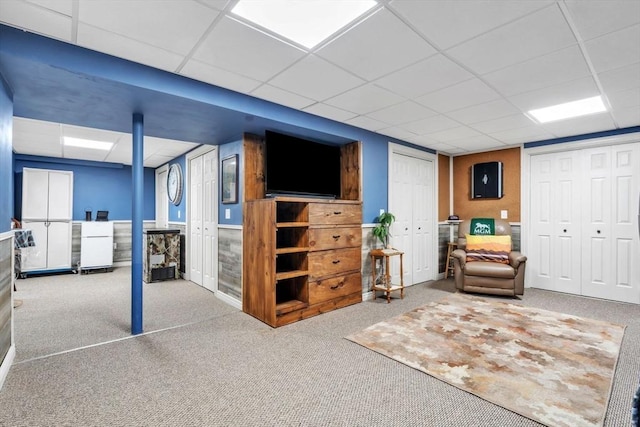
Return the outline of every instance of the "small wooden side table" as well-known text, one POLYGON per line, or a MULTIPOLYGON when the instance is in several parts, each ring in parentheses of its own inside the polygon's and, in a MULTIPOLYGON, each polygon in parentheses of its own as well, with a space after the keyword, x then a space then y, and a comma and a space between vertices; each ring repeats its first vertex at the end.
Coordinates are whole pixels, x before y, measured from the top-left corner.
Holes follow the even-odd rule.
POLYGON ((396 249, 373 249, 370 253, 372 264, 372 288, 375 300, 376 296, 377 291, 383 292, 387 299, 387 303, 390 303, 391 293, 395 291, 400 291, 401 299, 403 299, 404 295, 403 270, 403 252, 396 249), (400 264, 400 284, 391 284, 390 265, 390 258, 394 256, 399 256, 400 264), (384 264, 384 273, 381 283, 376 283, 377 269, 377 259, 382 259, 384 264))
POLYGON ((455 242, 449 242, 448 245, 446 261, 444 278, 446 279, 448 276, 450 271, 452 276, 454 273, 454 268, 453 263, 451 258, 451 254, 457 247, 457 243, 455 242))

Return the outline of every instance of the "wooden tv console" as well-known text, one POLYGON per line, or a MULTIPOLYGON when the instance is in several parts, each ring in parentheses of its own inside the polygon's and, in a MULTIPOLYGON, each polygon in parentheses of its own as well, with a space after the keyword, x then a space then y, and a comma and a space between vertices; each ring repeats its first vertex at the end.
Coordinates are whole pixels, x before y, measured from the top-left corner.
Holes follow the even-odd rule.
POLYGON ((276 197, 245 202, 243 243, 246 256, 243 262, 243 311, 273 327, 277 327, 362 301, 361 256, 362 235, 361 226, 361 203, 356 201, 311 199, 290 197, 276 197))

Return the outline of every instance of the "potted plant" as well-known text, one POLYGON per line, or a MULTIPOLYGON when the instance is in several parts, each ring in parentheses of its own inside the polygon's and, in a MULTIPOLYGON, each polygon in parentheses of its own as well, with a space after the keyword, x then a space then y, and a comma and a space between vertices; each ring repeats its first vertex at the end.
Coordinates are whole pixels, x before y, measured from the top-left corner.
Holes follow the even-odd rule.
POLYGON ((383 245, 384 248, 390 248, 389 237, 391 236, 390 229, 391 224, 395 221, 395 217, 392 213, 388 212, 383 212, 377 219, 378 224, 374 227, 372 231, 373 235, 377 237, 383 245))

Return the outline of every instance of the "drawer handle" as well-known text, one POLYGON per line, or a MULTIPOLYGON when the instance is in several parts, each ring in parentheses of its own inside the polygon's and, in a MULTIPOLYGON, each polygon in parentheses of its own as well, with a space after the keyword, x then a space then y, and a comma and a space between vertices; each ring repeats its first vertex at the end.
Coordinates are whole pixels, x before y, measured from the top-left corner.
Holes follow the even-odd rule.
POLYGON ((334 265, 340 263, 340 260, 333 260, 332 262, 334 265))
POLYGON ((334 211, 334 215, 339 215, 343 213, 340 211, 334 211))
POLYGON ((334 240, 337 240, 342 236, 338 235, 334 235, 332 236, 334 240))
POLYGON ((343 286, 344 286, 344 281, 342 281, 340 282, 334 286, 329 287, 333 290, 334 290, 343 286))

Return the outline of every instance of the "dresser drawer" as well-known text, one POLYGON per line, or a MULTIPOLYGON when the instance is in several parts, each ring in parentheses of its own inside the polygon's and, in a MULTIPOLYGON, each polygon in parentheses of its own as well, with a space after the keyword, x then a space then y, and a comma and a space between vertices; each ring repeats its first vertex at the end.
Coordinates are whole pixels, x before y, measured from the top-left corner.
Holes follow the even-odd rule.
POLYGON ((332 228, 311 228, 308 230, 309 240, 309 246, 311 251, 330 249, 335 249, 349 247, 361 247, 362 239, 362 231, 360 227, 334 227, 332 228))
POLYGON ((308 261, 309 279, 310 281, 347 272, 356 271, 360 271, 361 267, 361 247, 351 248, 321 251, 309 252, 307 257, 308 261))
POLYGON ((344 276, 334 277, 327 279, 309 282, 309 304, 311 305, 360 292, 362 292, 362 284, 361 275, 359 272, 350 274, 344 276))
POLYGON ((362 224, 362 219, 361 206, 359 203, 355 204, 331 203, 309 203, 309 223, 315 225, 344 224, 362 224))

